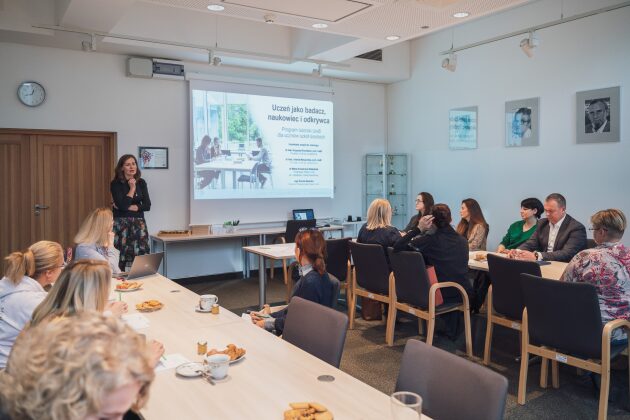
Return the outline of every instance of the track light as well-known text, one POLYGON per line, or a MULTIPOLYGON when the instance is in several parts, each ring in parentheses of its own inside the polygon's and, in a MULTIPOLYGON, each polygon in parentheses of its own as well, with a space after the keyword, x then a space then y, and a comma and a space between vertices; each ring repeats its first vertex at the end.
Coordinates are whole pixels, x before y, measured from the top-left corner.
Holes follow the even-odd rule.
POLYGON ((316 68, 312 70, 312 74, 318 77, 322 77, 323 75, 323 68, 322 64, 318 64, 316 68))
POLYGON ((222 61, 220 57, 214 55, 214 53, 211 49, 208 53, 208 64, 212 65, 213 66, 220 66, 222 63, 222 61))
POLYGON ((534 54, 534 50, 540 43, 539 39, 535 36, 534 32, 530 32, 528 37, 522 39, 520 43, 520 47, 527 56, 531 58, 534 54))
POLYGON ((442 62, 442 68, 443 68, 452 72, 456 71, 457 63, 457 58, 456 54, 451 52, 448 57, 449 58, 445 58, 442 62))

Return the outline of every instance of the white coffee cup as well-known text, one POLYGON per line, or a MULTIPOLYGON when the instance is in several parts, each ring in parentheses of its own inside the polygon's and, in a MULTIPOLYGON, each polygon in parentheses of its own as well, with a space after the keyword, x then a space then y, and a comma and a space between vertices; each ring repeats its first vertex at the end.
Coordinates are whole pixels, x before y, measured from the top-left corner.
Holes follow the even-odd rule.
POLYGON ((230 357, 225 354, 214 354, 206 357, 206 361, 208 366, 208 371, 211 377, 218 380, 222 379, 226 377, 228 372, 230 357))
POLYGON ((218 297, 215 295, 209 294, 205 294, 207 295, 201 295, 199 299, 199 308, 202 310, 207 311, 211 310, 212 305, 216 303, 218 303, 218 297))

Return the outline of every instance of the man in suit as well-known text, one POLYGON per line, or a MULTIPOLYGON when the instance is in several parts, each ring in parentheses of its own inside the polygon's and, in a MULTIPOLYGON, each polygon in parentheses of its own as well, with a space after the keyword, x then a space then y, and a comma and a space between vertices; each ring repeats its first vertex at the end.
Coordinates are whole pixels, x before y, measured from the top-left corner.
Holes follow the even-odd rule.
POLYGON ((608 120, 609 112, 608 104, 602 99, 596 99, 591 101, 587 108, 586 112, 589 122, 585 126, 585 133, 605 133, 610 132, 610 124, 608 120))
POLYGON ((527 260, 540 260, 569 262, 578 252, 586 248, 586 231, 583 225, 566 213, 566 200, 561 194, 553 193, 546 198, 544 207, 547 218, 539 220, 536 230, 529 240, 522 244, 516 249, 509 252, 508 257, 527 260))

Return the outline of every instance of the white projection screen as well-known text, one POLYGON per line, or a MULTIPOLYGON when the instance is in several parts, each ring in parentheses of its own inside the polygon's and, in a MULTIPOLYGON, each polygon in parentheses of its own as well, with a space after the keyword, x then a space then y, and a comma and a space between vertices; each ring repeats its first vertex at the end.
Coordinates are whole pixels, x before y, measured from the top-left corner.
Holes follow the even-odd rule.
POLYGON ((191 80, 189 84, 190 92, 190 164, 191 224, 211 224, 239 218, 251 222, 286 220, 286 214, 296 206, 317 207, 317 203, 330 202, 334 194, 333 165, 333 109, 332 94, 327 92, 223 82, 191 80))

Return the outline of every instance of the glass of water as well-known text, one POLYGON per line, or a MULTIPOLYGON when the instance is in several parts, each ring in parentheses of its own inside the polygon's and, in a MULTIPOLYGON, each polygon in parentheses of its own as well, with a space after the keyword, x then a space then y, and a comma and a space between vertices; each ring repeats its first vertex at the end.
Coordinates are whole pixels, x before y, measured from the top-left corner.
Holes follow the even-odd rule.
POLYGON ((392 417, 393 420, 421 420, 422 404, 422 399, 419 395, 412 392, 400 391, 402 392, 396 392, 391 395, 390 402, 392 417))

